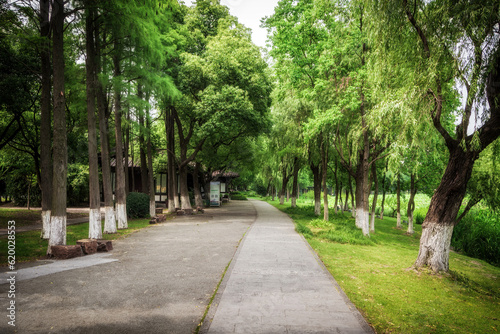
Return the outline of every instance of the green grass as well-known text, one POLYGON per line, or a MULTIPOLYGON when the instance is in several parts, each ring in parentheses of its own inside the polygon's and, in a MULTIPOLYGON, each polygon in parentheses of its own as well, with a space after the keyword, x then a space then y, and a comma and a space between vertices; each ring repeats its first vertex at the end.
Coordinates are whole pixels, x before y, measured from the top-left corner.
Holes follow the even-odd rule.
POLYGON ((335 217, 332 209, 330 221, 326 222, 313 216, 313 207, 289 208, 290 204, 280 205, 275 200, 272 204, 290 215, 296 223, 296 227, 306 238, 347 295, 378 333, 497 333, 500 329, 500 269, 482 261, 452 252, 450 256, 450 273, 437 275, 425 270, 418 271, 410 269, 418 254, 421 226, 415 225, 415 235, 406 235, 405 230, 396 230, 396 219, 387 217, 382 220, 376 219, 375 227, 376 233, 369 238, 360 237, 366 241, 366 245, 360 244, 359 231, 354 227, 354 219, 349 217, 335 217))
MULTIPOLYGON (((40 231, 30 231, 26 232, 16 233, 16 263, 30 261, 42 258, 45 258, 48 245, 48 241, 40 239, 40 231)), ((122 238, 136 231, 149 226, 149 219, 128 220, 128 229, 120 230, 115 234, 103 234, 103 239, 110 240, 114 240, 122 238)), ((84 222, 83 224, 71 225, 67 226, 67 245, 75 245, 77 240, 88 238, 89 224, 84 222)), ((4 266, 7 265, 7 235, 0 237, 0 266, 4 266)))

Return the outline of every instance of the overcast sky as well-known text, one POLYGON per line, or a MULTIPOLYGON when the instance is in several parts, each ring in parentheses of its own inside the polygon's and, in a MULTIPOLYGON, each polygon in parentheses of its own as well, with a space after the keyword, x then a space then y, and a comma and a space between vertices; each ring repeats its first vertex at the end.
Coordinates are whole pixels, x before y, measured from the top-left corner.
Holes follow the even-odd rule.
MULTIPOLYGON (((260 27, 260 21, 263 17, 272 15, 274 13, 274 9, 278 2, 278 0, 221 0, 221 3, 229 8, 230 14, 237 17, 240 23, 241 23, 252 30, 252 41, 257 45, 261 47, 265 47, 267 37, 267 33, 266 29, 260 27)), ((194 0, 184 0, 185 4, 189 6, 196 1, 194 0)))

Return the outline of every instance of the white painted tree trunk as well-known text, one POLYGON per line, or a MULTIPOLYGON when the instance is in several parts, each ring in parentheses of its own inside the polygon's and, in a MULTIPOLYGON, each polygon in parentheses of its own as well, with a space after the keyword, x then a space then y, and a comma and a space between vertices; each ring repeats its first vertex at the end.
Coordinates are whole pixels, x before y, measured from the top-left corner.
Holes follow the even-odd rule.
POLYGON ((401 229, 401 216, 400 212, 397 212, 397 228, 400 229, 401 229))
POLYGON ((368 236, 369 234, 369 212, 366 210, 361 208, 357 208, 356 211, 356 226, 362 230, 363 234, 363 235, 368 236))
POLYGON ((187 209, 192 209, 191 203, 190 202, 189 195, 182 195, 181 193, 181 208, 182 210, 187 209))
POLYGON ((354 208, 353 211, 356 214, 352 216, 356 217, 355 218, 355 225, 356 227, 361 229, 363 224, 362 222, 364 218, 362 212, 363 211, 359 208, 356 208, 358 209, 354 211, 354 208))
POLYGON ((124 229, 128 228, 127 214, 126 209, 126 204, 122 204, 118 203, 116 206, 116 210, 117 220, 118 229, 124 229))
POLYGON ((50 238, 50 228, 51 214, 51 210, 43 210, 41 214, 42 220, 42 224, 43 228, 42 229, 41 238, 47 240, 50 238))
POLYGON ((66 245, 66 230, 67 216, 51 216, 51 224, 50 235, 48 245, 48 254, 51 254, 51 246, 58 245, 66 245))
POLYGON ((423 226, 422 235, 420 239, 420 247, 418 257, 413 267, 420 267, 427 265, 435 272, 444 271, 448 271, 449 267, 449 256, 451 239, 454 227, 453 224, 440 224, 432 222, 426 222, 423 226))
POLYGON ((178 194, 176 191, 176 194, 174 196, 174 204, 175 208, 180 208, 180 203, 178 194))
POLYGON ((154 200, 152 201, 150 201, 150 211, 149 209, 150 213, 150 217, 155 217, 156 215, 156 204, 154 200))
POLYGON ((115 212, 113 207, 112 206, 108 206, 106 207, 105 208, 105 216, 104 233, 106 234, 110 234, 117 233, 116 220, 115 212))
POLYGON ((408 234, 412 234, 414 233, 413 222, 413 215, 411 214, 408 218, 408 227, 407 232, 408 234))
POLYGON ((101 220, 101 218, 100 209, 90 209, 89 216, 89 238, 92 239, 102 239, 101 220))
POLYGON ((365 209, 362 210, 364 218, 362 222, 362 229, 363 235, 368 236, 369 236, 369 211, 365 209))

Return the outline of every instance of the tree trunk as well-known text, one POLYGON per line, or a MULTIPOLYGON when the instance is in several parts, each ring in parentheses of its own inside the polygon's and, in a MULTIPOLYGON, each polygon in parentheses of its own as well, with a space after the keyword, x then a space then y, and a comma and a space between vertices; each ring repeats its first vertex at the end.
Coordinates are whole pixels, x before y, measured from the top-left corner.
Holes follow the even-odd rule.
POLYGON ((189 192, 187 182, 187 177, 188 173, 187 168, 187 164, 186 164, 179 166, 179 181, 180 189, 181 205, 181 209, 184 210, 188 210, 192 209, 191 202, 190 204, 189 192))
POLYGON ((199 163, 197 162, 196 161, 194 170, 192 175, 193 177, 194 194, 195 200, 195 204, 196 208, 200 207, 202 208, 204 207, 203 202, 200 185, 199 178, 199 163))
POLYGON ((283 167, 282 172, 282 185, 280 193, 280 205, 282 205, 284 204, 286 189, 290 176, 288 175, 287 174, 287 168, 285 167, 283 167))
POLYGON ((339 193, 339 189, 338 172, 338 162, 336 158, 335 163, 335 170, 334 174, 335 180, 335 196, 334 211, 337 216, 338 213, 339 193))
POLYGON ((315 164, 311 162, 310 165, 311 170, 313 174, 314 204, 315 206, 314 213, 318 217, 321 213, 321 179, 320 166, 319 164, 315 165, 315 164))
POLYGON ((357 166, 355 179, 356 185, 356 194, 355 198, 356 204, 356 226, 361 229, 364 235, 369 235, 369 219, 368 221, 369 213, 369 195, 370 191, 369 176, 369 172, 368 153, 366 145, 364 151, 363 151, 357 166))
POLYGON ((328 196, 327 181, 327 175, 328 157, 328 153, 326 147, 326 140, 327 139, 322 136, 323 138, 321 146, 322 171, 322 177, 323 199, 323 204, 324 220, 327 221, 329 220, 328 196))
POLYGON ((448 271, 449 267, 449 256, 451 237, 456 220, 461 204, 466 192, 466 187, 471 175, 475 159, 479 156, 477 152, 464 152, 460 145, 456 143, 450 150, 450 154, 447 167, 445 171, 440 184, 431 199, 429 209, 422 226, 422 232, 418 257, 414 264, 416 268, 427 266, 431 268, 434 272, 444 271, 448 271))
POLYGON ((86 8, 86 91, 88 138, 89 172, 89 239, 102 239, 102 234, 100 208, 100 196, 99 181, 97 136, 96 125, 96 119, 95 115, 96 111, 95 70, 95 56, 94 29, 95 15, 96 11, 93 1, 89 0, 85 2, 86 8))
POLYGON ((64 47, 63 43, 64 25, 64 0, 54 0, 52 11, 52 35, 53 45, 52 49, 53 53, 53 111, 54 115, 53 134, 53 173, 52 194, 51 223, 50 234, 47 253, 51 255, 51 246, 56 245, 66 245, 66 221, 67 217, 66 213, 67 191, 67 134, 65 100, 64 57, 64 47))
MULTIPOLYGON (((116 212, 118 229, 124 229, 128 228, 127 214, 126 201, 125 182, 123 160, 122 128, 121 93, 119 85, 115 85, 114 90, 114 101, 115 123, 116 156, 116 177, 115 185, 116 207, 116 212)), ((121 47, 119 44, 118 36, 114 36, 115 40, 114 42, 115 52, 113 56, 114 76, 117 81, 121 76, 120 60, 121 54, 121 47)))
POLYGON ((401 189, 400 174, 398 174, 397 185, 397 206, 396 210, 397 218, 397 229, 401 229, 401 198, 401 189))
POLYGON ((126 195, 127 197, 130 191, 130 182, 131 182, 129 174, 131 169, 133 174, 133 164, 131 168, 130 169, 129 163, 130 133, 130 128, 131 112, 130 103, 127 103, 126 125, 125 130, 124 156, 125 182, 125 189, 126 195))
POLYGON ((40 16, 41 50, 40 54, 41 64, 41 112, 40 135, 41 176, 40 179, 42 198, 41 204, 42 208, 41 218, 42 222, 42 229, 41 238, 49 240, 50 232, 51 201, 52 183, 52 168, 51 145, 51 112, 50 108, 51 104, 51 76, 50 53, 50 24, 49 20, 50 0, 40 0, 40 16))
MULTIPOLYGON (((104 198, 105 216, 104 230, 103 233, 108 234, 112 234, 117 232, 117 228, 113 196, 110 161, 109 144, 109 135, 108 120, 109 114, 108 105, 104 88, 100 80, 96 78, 97 99, 101 150, 101 163, 103 191, 104 198)), ((96 67, 95 74, 96 74, 102 71, 101 50, 101 39, 97 26, 96 28, 95 34, 96 52, 96 67)))
POLYGON ((294 165, 294 169, 292 174, 293 178, 292 188, 292 192, 291 207, 294 208, 297 206, 296 201, 297 203, 298 193, 298 176, 300 168, 300 165, 297 158, 294 165))
MULTIPOLYGON (((147 162, 148 180, 148 185, 150 204, 150 217, 156 217, 156 210, 155 191, 154 184, 153 161, 152 147, 151 136, 151 118, 150 114, 149 107, 146 107, 146 119, 148 132, 147 137, 147 156, 148 164, 147 162)), ((147 94, 147 100, 149 100, 149 94, 147 94)))
POLYGON ((385 183, 386 179, 386 174, 388 166, 387 162, 385 171, 383 175, 382 184, 382 189, 383 193, 382 196, 381 209, 380 216, 380 220, 383 220, 384 212, 384 208, 386 193, 385 183))
POLYGON ((370 222, 370 232, 373 233, 375 232, 375 215, 377 203, 378 191, 378 180, 376 167, 376 163, 374 162, 373 161, 372 168, 372 174, 374 183, 374 187, 375 187, 371 213, 370 222))
MULTIPOLYGON (((144 111, 141 106, 138 111, 138 115, 137 115, 139 122, 139 146, 140 160, 141 182, 141 192, 145 194, 149 194, 148 173, 148 167, 146 155, 146 143, 145 145, 146 132, 144 111)), ((141 104, 143 98, 142 85, 139 82, 137 89, 137 96, 141 104)))
POLYGON ((353 218, 357 217, 356 216, 355 195, 354 197, 354 195, 353 188, 351 180, 351 177, 349 173, 349 189, 351 201, 351 213, 353 218))
POLYGON ((349 203, 348 205, 349 199, 349 189, 351 187, 350 180, 349 181, 349 188, 347 188, 345 190, 345 202, 344 209, 345 211, 349 210, 349 203))
POLYGON ((338 193, 339 197, 340 208, 342 216, 343 216, 344 212, 344 207, 342 195, 342 186, 343 188, 342 182, 339 182, 339 189, 338 193))
POLYGON ((408 225, 407 233, 409 234, 413 234, 414 233, 413 224, 413 214, 415 207, 414 201, 417 190, 415 182, 415 174, 413 173, 411 174, 410 191, 410 196, 407 209, 408 225))
POLYGON ((176 189, 175 184, 176 184, 175 161, 175 141, 174 124, 174 120, 172 114, 172 107, 167 107, 165 111, 166 118, 165 121, 167 141, 167 202, 168 212, 175 212, 176 204, 173 197, 176 197, 176 189))

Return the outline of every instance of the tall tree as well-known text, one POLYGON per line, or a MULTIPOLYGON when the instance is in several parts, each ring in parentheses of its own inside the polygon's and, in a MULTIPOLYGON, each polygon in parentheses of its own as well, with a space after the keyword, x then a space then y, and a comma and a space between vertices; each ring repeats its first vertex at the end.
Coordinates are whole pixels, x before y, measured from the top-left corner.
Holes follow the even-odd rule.
POLYGON ((121 82, 122 78, 121 67, 122 47, 120 43, 120 34, 115 29, 113 63, 114 73, 114 102, 115 124, 116 159, 116 174, 115 185, 116 207, 116 213, 118 229, 126 229, 128 226, 126 202, 125 179, 124 170, 122 132, 122 123, 121 82))
POLYGON ((51 145, 51 77, 50 54, 50 23, 49 19, 50 7, 50 0, 40 0, 40 22, 41 48, 40 52, 41 66, 41 109, 40 138, 41 171, 42 211, 42 233, 41 238, 48 239, 50 235, 50 221, 52 170, 51 145))
POLYGON ((96 68, 94 72, 96 76, 95 80, 99 122, 100 143, 101 155, 102 185, 104 199, 105 213, 104 233, 109 234, 116 233, 117 229, 116 216, 115 212, 112 185, 109 146, 109 127, 108 122, 110 115, 109 105, 102 80, 99 76, 103 73, 104 64, 104 57, 102 53, 103 44, 106 40, 103 22, 103 18, 102 14, 94 31, 95 35, 94 39, 96 52, 96 68))
POLYGON ((449 253, 451 236, 475 161, 480 153, 500 135, 500 88, 498 84, 500 77, 500 43, 498 27, 499 19, 499 1, 484 1, 475 4, 458 1, 416 1, 410 4, 405 0, 400 3, 388 1, 374 3, 372 9, 374 24, 378 29, 376 37, 379 42, 377 46, 386 61, 394 63, 404 55, 405 63, 397 62, 402 69, 405 98, 400 95, 400 101, 418 101, 427 105, 427 114, 436 130, 445 142, 449 155, 447 166, 440 183, 433 195, 428 212, 424 221, 419 253, 414 265, 416 267, 428 266, 434 271, 447 271, 449 267, 449 253), (466 99, 461 112, 461 122, 454 130, 442 121, 450 110, 450 100, 455 98, 452 87, 458 81, 465 89, 466 99), (472 125, 474 113, 483 114, 481 124, 472 125), (384 22, 383 27, 378 22, 384 22))
POLYGON ((89 171, 89 204, 90 208, 89 215, 89 238, 96 239, 102 239, 100 204, 99 169, 98 168, 98 148, 96 124, 96 76, 95 72, 96 66, 96 60, 94 35, 96 16, 97 11, 95 2, 91 0, 85 1, 86 45, 86 80, 88 135, 89 171))
POLYGON ((66 217, 67 193, 66 189, 67 183, 67 136, 66 119, 64 65, 64 23, 65 17, 63 0, 53 0, 52 5, 51 18, 52 40, 53 93, 53 174, 52 193, 51 224, 48 250, 48 254, 51 254, 51 246, 56 245, 66 245, 66 217))

